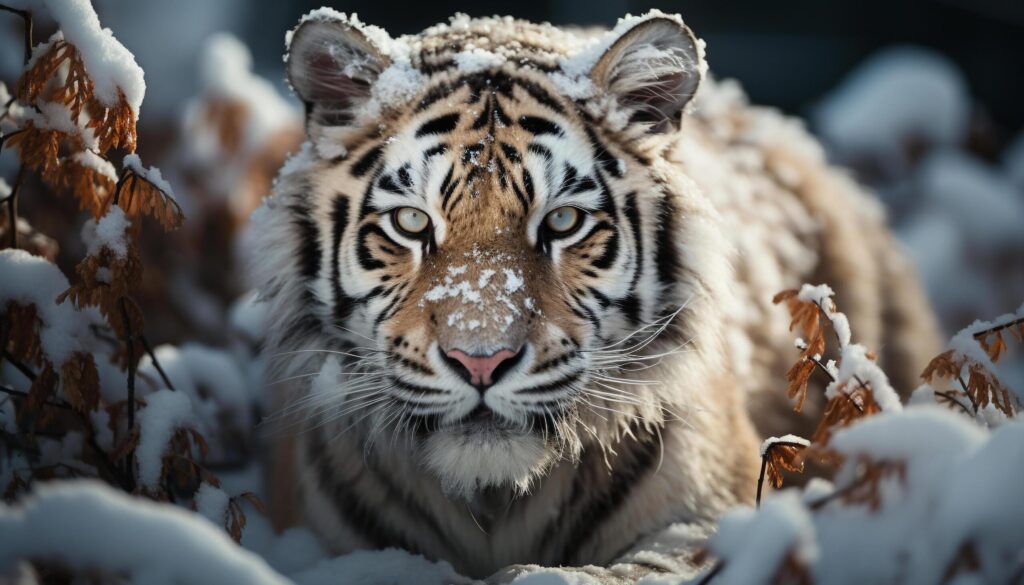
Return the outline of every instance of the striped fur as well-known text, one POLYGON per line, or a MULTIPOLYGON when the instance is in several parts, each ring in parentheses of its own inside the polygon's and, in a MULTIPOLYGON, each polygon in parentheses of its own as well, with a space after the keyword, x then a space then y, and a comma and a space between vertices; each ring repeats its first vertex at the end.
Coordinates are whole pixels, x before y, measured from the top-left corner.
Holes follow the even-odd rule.
MULTIPOLYGON (((608 582, 627 581, 652 570, 691 571, 689 556, 724 509, 752 498, 757 468, 756 436, 747 407, 752 394, 762 429, 773 430, 782 409, 759 393, 791 357, 784 317, 767 303, 774 291, 826 274, 855 323, 883 337, 885 315, 898 315, 896 334, 930 343, 930 319, 882 224, 855 186, 826 168, 812 141, 775 114, 750 108, 731 88, 705 79, 680 129, 681 112, 702 79, 701 46, 678 18, 656 14, 624 24, 591 45, 571 31, 506 19, 456 20, 390 47, 385 33, 344 17, 321 14, 304 22, 291 36, 290 80, 307 104, 309 142, 283 169, 272 196, 254 217, 260 254, 254 273, 271 321, 265 346, 276 426, 271 441, 273 506, 278 525, 308 522, 335 551, 396 546, 451 562, 466 575, 502 581, 518 573, 517 565, 597 566, 581 569, 608 582), (442 354, 452 348, 480 354, 522 347, 521 358, 483 393, 462 380, 442 354), (597 88, 590 96, 570 95, 568 57, 595 50, 588 79, 597 88), (564 205, 582 211, 583 224, 565 237, 545 231, 545 214, 564 205), (406 206, 428 213, 432 227, 421 237, 398 228, 393 210, 406 206), (417 84, 397 100, 382 89, 390 70, 417 84), (848 248, 829 241, 831 229, 850 230, 848 248), (464 56, 482 48, 496 61, 467 63, 464 56), (899 301, 887 306, 882 291, 898 291, 899 301)), ((891 349, 905 362, 921 358, 906 344, 891 349)))

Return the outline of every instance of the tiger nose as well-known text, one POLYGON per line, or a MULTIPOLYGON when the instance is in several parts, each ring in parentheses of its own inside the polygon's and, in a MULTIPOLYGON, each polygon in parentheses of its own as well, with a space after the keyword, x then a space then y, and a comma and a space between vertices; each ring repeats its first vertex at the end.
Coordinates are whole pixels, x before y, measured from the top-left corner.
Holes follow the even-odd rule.
POLYGON ((459 349, 451 349, 443 355, 455 371, 469 383, 482 392, 497 382, 518 360, 523 352, 506 349, 502 349, 493 354, 486 356, 473 356, 459 349))

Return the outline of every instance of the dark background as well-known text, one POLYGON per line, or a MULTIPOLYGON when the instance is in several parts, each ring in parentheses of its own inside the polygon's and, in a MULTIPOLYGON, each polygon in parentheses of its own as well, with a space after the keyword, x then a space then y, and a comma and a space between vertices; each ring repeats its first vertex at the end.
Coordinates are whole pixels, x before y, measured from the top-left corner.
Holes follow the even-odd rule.
POLYGON ((846 0, 808 0, 796 2, 730 2, 695 0, 654 2, 571 0, 546 2, 455 0, 424 2, 390 2, 379 0, 347 0, 338 2, 302 1, 261 3, 259 11, 239 32, 252 49, 260 67, 279 65, 283 30, 293 25, 304 13, 325 4, 342 11, 358 13, 363 22, 382 26, 394 36, 417 32, 460 11, 476 17, 498 14, 557 24, 611 25, 626 13, 639 14, 653 8, 680 13, 696 34, 707 42, 710 67, 717 76, 739 78, 754 102, 780 107, 789 113, 801 113, 868 55, 881 48, 897 44, 915 44, 936 49, 954 61, 967 78, 968 84, 1002 133, 1016 134, 1024 125, 1024 2, 1009 0, 946 0, 924 1, 846 0))

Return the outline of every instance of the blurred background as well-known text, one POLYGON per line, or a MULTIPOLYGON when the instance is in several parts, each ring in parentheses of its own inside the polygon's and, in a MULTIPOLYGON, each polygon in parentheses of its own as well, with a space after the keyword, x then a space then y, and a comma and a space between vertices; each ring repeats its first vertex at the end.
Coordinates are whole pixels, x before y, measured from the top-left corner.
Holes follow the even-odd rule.
MULTIPOLYGON (((350 0, 326 3, 386 29, 394 36, 416 32, 459 11, 476 16, 502 14, 558 24, 611 26, 619 16, 655 8, 680 13, 692 29, 707 42, 709 64, 715 77, 738 79, 754 101, 802 118, 823 142, 831 158, 877 192, 889 209, 891 223, 913 257, 947 332, 952 333, 979 317, 989 319, 1018 308, 1024 299, 1024 1, 1004 0, 726 2, 705 0, 651 2, 566 0, 544 2, 451 0, 419 3, 350 0)), ((284 33, 305 13, 325 1, 94 0, 102 21, 135 55, 145 72, 148 88, 139 123, 142 160, 163 168, 188 216, 185 228, 170 241, 155 229, 147 246, 144 306, 150 338, 175 343, 192 340, 223 344, 228 324, 247 330, 242 274, 247 216, 267 191, 281 161, 301 142, 301 115, 283 80, 284 33)), ((67 233, 63 221, 85 221, 75 209, 43 195, 22 204, 43 233, 67 233)), ((21 67, 21 28, 17 18, 0 19, 0 78, 11 85, 21 67)), ((61 267, 69 273, 82 253, 76 231, 61 247, 61 267)), ((1024 359, 999 364, 1011 386, 1024 383, 1024 359)), ((53 23, 37 22, 37 41, 46 39, 53 23)), ((6 154, 0 162, 6 176, 14 164, 6 154)))

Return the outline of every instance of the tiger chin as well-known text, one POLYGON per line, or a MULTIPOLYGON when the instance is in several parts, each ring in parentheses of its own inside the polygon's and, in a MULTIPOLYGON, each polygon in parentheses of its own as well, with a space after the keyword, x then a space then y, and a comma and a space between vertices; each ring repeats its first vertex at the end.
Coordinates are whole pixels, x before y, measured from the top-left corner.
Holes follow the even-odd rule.
POLYGON ((650 573, 695 574, 693 558, 725 509, 752 502, 758 468, 758 435, 800 431, 800 424, 776 389, 794 355, 785 312, 770 304, 773 293, 806 281, 829 282, 866 345, 883 348, 881 358, 904 386, 935 347, 934 321, 877 205, 843 174, 829 169, 816 143, 792 120, 749 104, 737 86, 708 76, 702 43, 677 17, 656 12, 624 19, 608 33, 569 30, 511 19, 454 17, 451 22, 402 38, 323 8, 310 14, 288 35, 287 78, 306 109, 307 144, 283 167, 272 195, 254 215, 254 280, 268 317, 264 353, 274 432, 269 434, 271 505, 277 525, 307 524, 336 552, 391 546, 450 562, 463 575, 502 583, 540 567, 572 567, 604 583, 630 582, 650 573))

